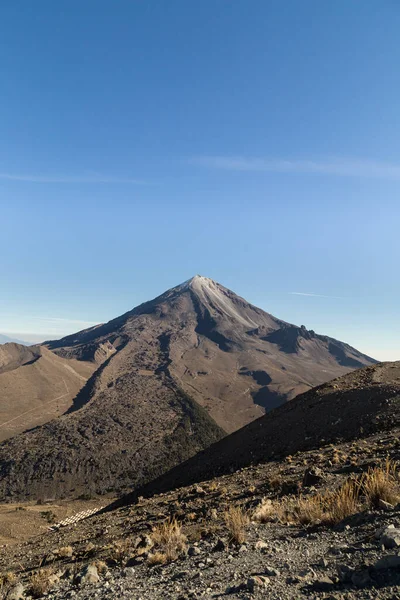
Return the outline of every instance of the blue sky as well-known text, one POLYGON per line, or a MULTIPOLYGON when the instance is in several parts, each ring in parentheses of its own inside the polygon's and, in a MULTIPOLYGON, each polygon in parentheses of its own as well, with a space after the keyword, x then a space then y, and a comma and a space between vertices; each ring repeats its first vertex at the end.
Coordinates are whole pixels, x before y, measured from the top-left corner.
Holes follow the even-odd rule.
POLYGON ((398 104, 400 89, 400 7, 397 0, 336 0, 330 3, 319 0, 117 0, 58 0, 4 2, 0 24, 1 93, 0 98, 0 331, 30 340, 56 337, 111 318, 197 273, 212 277, 276 316, 343 340, 380 359, 400 359, 399 278, 400 126, 398 104))

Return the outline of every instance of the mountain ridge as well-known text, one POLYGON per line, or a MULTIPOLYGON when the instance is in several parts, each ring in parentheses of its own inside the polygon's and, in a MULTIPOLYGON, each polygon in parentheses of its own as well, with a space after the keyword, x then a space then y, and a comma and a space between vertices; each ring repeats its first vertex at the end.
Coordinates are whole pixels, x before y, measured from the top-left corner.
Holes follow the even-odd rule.
MULTIPOLYGON (((133 487, 140 487, 230 433, 253 421, 268 411, 316 385, 350 371, 355 367, 342 366, 329 346, 329 339, 295 327, 254 306, 227 288, 208 278, 197 276, 110 321, 42 346, 48 355, 93 365, 94 372, 75 398, 67 413, 57 419, 0 444, 0 498, 62 496, 81 493, 84 489, 96 493, 120 493, 133 487), (289 331, 295 339, 294 353, 280 349, 279 333, 289 331), (272 335, 278 336, 278 340, 267 338, 272 335)), ((373 360, 347 345, 334 340, 343 357, 358 365, 372 364, 373 360)))

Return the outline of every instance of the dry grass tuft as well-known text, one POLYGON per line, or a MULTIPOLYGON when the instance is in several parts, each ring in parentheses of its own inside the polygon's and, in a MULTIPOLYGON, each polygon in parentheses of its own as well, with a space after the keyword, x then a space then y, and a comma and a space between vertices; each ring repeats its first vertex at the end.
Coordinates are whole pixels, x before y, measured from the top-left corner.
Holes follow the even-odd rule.
POLYGON ((287 509, 289 520, 293 521, 301 525, 310 525, 317 524, 323 521, 325 513, 324 514, 325 504, 324 499, 322 495, 318 494, 318 495, 303 497, 305 496, 299 496, 295 501, 292 506, 288 505, 287 509))
POLYGON ((72 557, 73 553, 73 548, 70 546, 64 546, 66 547, 62 547, 57 550, 57 555, 61 558, 65 558, 72 557))
POLYGON ((209 492, 213 492, 217 490, 218 488, 218 482, 214 481, 211 481, 208 486, 208 490, 209 492))
POLYGON ((333 525, 358 512, 360 508, 359 495, 359 486, 354 480, 348 480, 340 489, 327 496, 326 514, 323 520, 333 525))
POLYGON ((270 478, 268 483, 269 483, 270 488, 274 491, 278 491, 282 489, 283 484, 283 480, 281 476, 279 475, 275 475, 274 477, 270 478))
POLYGON ((230 541, 237 544, 241 544, 245 541, 246 537, 246 532, 245 528, 249 521, 248 515, 244 511, 241 507, 230 507, 230 509, 224 513, 225 523, 228 529, 230 537, 230 541))
POLYGON ((157 552, 150 554, 148 558, 148 563, 151 567, 152 566, 163 564, 166 564, 168 561, 167 555, 165 553, 157 551, 157 552))
POLYGON ((376 467, 368 470, 361 479, 360 488, 362 493, 366 498, 368 505, 373 508, 379 507, 379 501, 382 500, 394 505, 400 501, 400 482, 397 464, 389 459, 387 459, 383 467, 376 467))
POLYGON ((257 507, 253 515, 254 520, 261 523, 265 523, 275 521, 286 523, 302 525, 316 525, 322 523, 329 525, 333 525, 338 523, 349 516, 356 513, 360 509, 359 496, 359 487, 356 482, 349 480, 340 488, 334 492, 329 493, 306 496, 301 495, 294 498, 286 498, 282 500, 276 500, 264 499, 262 503, 257 507))
POLYGON ((94 566, 96 567, 99 574, 103 574, 107 572, 108 568, 106 563, 104 561, 100 560, 97 560, 93 562, 94 566))
POLYGON ((52 572, 50 569, 40 569, 40 570, 32 574, 29 580, 29 586, 31 595, 35 598, 40 598, 50 590, 52 584, 51 580, 52 572))
POLYGON ((132 541, 127 538, 116 540, 113 543, 103 548, 106 552, 109 559, 113 560, 114 562, 122 564, 125 559, 128 555, 132 547, 132 541))
POLYGON ((193 521, 197 520, 198 516, 197 513, 193 512, 189 512, 191 513, 186 514, 186 519, 189 521, 193 521))
POLYGON ((0 588, 6 587, 10 587, 16 584, 17 580, 17 576, 12 572, 10 571, 5 573, 0 576, 0 588))
POLYGON ((274 504, 270 499, 266 499, 264 498, 259 506, 258 505, 253 514, 253 518, 256 522, 263 523, 267 523, 273 521, 277 519, 277 503, 274 504))
POLYGON ((170 562, 176 560, 180 554, 186 550, 186 543, 187 539, 185 535, 183 534, 182 529, 176 519, 170 519, 159 525, 152 532, 151 537, 154 543, 160 550, 152 555, 165 554, 165 562, 170 562))

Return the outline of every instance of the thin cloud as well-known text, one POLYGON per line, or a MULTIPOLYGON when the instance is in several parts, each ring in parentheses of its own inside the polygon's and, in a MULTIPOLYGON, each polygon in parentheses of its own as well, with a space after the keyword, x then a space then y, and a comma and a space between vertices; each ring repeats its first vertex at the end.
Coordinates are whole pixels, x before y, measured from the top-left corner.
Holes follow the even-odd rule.
POLYGON ((309 297, 330 298, 337 299, 344 299, 346 298, 335 296, 325 295, 312 293, 296 292, 289 292, 290 295, 304 296, 309 297))
POLYGON ((41 317, 33 316, 28 318, 42 321, 51 322, 58 322, 72 324, 94 325, 96 325, 100 323, 97 321, 94 322, 76 319, 72 319, 55 317, 41 317))
POLYGON ((320 174, 342 176, 393 179, 400 179, 400 164, 372 161, 361 159, 333 159, 324 161, 300 160, 286 160, 251 157, 225 156, 202 156, 189 159, 190 163, 209 168, 247 172, 262 172, 320 174))
POLYGON ((49 184, 53 183, 76 184, 123 184, 144 185, 147 183, 142 180, 130 178, 123 178, 107 176, 99 174, 93 174, 85 176, 70 176, 60 175, 56 176, 46 175, 24 174, 17 174, 2 172, 0 172, 0 180, 4 180, 24 182, 49 184))
POLYGON ((89 326, 98 325, 102 321, 93 321, 78 319, 47 316, 29 315, 7 314, 1 314, 0 318, 4 320, 16 319, 26 321, 38 321, 42 323, 69 325, 80 325, 89 326))

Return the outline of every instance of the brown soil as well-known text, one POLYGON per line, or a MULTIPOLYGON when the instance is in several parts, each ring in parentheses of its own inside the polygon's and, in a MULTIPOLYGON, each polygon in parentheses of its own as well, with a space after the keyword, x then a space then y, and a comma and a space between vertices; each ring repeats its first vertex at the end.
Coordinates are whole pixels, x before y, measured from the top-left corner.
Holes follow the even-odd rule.
POLYGON ((97 367, 95 363, 84 362, 73 359, 68 361, 56 355, 44 347, 35 346, 27 347, 18 344, 10 343, 0 346, 0 441, 47 422, 65 412, 72 406, 73 400, 77 394, 97 367))

